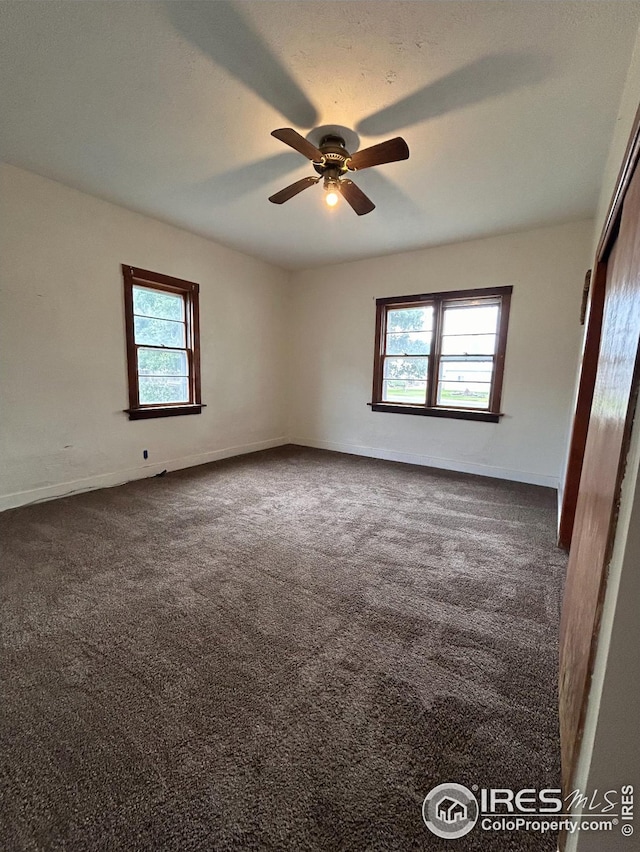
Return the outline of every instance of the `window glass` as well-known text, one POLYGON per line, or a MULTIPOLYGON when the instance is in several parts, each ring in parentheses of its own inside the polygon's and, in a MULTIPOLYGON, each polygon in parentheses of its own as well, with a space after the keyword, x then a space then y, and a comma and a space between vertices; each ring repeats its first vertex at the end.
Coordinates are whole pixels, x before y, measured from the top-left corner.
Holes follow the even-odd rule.
POLYGON ((136 344, 162 346, 178 348, 185 346, 185 323, 153 318, 135 316, 134 320, 135 340, 136 344))
POLYGON ((184 321, 184 297, 181 295, 154 290, 147 287, 133 286, 133 308, 136 315, 160 318, 170 320, 184 321))

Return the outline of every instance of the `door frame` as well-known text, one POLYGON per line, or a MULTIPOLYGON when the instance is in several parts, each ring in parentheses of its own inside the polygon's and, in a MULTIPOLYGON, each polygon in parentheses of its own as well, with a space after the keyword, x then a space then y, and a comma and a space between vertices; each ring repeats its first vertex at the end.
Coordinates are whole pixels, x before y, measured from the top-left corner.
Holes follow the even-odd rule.
POLYGON ((558 530, 558 545, 568 551, 570 547, 573 532, 581 474, 595 385, 600 344, 605 299, 607 263, 597 262, 592 274, 585 322, 586 326, 575 409, 564 483, 558 530))
MULTIPOLYGON (((587 676, 580 689, 576 688, 574 694, 569 694, 561 680, 561 728, 563 707, 570 705, 577 710, 575 725, 562 743, 563 759, 563 786, 567 787, 573 778, 584 731, 589 694, 599 638, 601 616, 607 583, 607 568, 611 553, 617 525, 617 510, 630 438, 633 415, 633 395, 637 391, 638 377, 636 369, 620 454, 614 500, 607 534, 605 558, 599 578, 598 595, 593 622, 584 624, 584 633, 582 637, 571 636, 571 643, 582 639, 583 646, 589 650, 587 676)), ((588 351, 586 339, 583 359, 584 383, 581 374, 565 489, 569 486, 569 493, 563 501, 564 531, 571 537, 576 508, 575 502, 571 505, 573 488, 577 499, 598 363, 602 317, 600 315, 599 328, 594 327, 588 351), (584 360, 587 356, 590 360, 585 369, 584 360)), ((636 168, 640 172, 640 110, 639 106, 596 251, 594 278, 597 286, 591 299, 596 300, 596 313, 601 298, 604 306, 608 262, 619 232, 624 200, 636 168)), ((561 647, 561 676, 563 654, 568 639, 564 635, 561 647)), ((574 603, 565 599, 563 607, 563 624, 566 616, 565 607, 574 603)), ((587 337, 591 329, 587 327, 587 337)))
POLYGON ((558 545, 568 550, 571 543, 581 474, 596 377, 606 286, 606 278, 608 257, 618 233, 624 198, 636 166, 640 160, 640 105, 635 116, 633 126, 597 247, 589 297, 581 367, 564 483, 558 530, 558 545))

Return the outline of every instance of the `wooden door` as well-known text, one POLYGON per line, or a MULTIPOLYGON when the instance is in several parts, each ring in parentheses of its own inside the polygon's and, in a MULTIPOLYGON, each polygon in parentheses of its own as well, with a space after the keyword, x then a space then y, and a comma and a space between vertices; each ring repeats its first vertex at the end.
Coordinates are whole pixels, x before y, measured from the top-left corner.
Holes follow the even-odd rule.
POLYGON ((584 341, 577 397, 563 491, 558 534, 558 545, 568 551, 572 540, 578 496, 598 363, 605 294, 607 264, 601 262, 596 264, 591 280, 584 341))
POLYGON ((609 217, 605 237, 599 249, 599 261, 605 264, 605 296, 598 361, 570 552, 561 628, 560 684, 560 719, 564 789, 570 788, 583 729, 609 561, 615 532, 620 489, 637 395, 640 334, 640 168, 636 168, 640 134, 636 134, 632 169, 620 174, 624 191, 613 201, 618 213, 609 217))

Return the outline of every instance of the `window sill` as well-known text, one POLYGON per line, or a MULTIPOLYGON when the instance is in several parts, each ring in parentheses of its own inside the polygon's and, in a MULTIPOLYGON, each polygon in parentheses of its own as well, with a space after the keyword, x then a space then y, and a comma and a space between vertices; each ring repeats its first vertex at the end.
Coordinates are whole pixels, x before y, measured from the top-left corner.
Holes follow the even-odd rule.
POLYGON ((191 404, 187 405, 180 405, 160 406, 128 409, 124 410, 129 416, 129 420, 136 420, 185 415, 200 414, 204 405, 200 404, 191 404))
POLYGON ((466 409, 446 408, 429 408, 422 406, 400 405, 385 403, 368 403, 372 411, 381 412, 447 418, 497 423, 503 415, 499 413, 484 411, 466 409))

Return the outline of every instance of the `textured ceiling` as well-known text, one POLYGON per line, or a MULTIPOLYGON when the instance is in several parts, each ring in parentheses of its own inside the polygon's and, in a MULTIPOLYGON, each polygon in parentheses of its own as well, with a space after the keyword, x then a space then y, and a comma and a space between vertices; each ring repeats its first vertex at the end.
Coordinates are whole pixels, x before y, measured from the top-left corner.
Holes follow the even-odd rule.
POLYGON ((251 2, 49 2, 0 2, 0 157, 4 160, 290 268, 384 254, 592 215, 640 14, 640 4, 621 2, 464 2, 251 2), (359 136, 361 148, 399 134, 410 144, 411 160, 359 172, 354 179, 378 206, 371 214, 358 218, 343 202, 330 211, 317 185, 280 207, 268 203, 269 194, 313 172, 306 160, 270 136, 271 129, 292 126, 305 135, 320 125, 343 125, 359 136))

